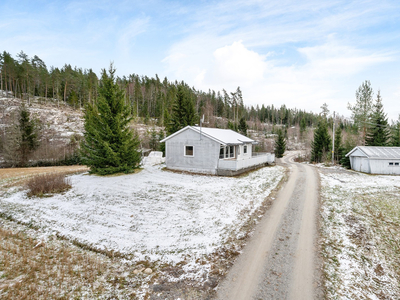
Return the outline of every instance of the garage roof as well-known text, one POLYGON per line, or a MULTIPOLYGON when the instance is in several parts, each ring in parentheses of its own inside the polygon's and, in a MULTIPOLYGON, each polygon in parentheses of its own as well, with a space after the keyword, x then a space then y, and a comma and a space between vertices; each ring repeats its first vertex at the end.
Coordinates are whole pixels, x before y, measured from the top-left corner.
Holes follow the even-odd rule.
MULTIPOLYGON (((400 147, 390 147, 368 146, 356 146, 354 149, 349 152, 345 157, 350 156, 358 150, 362 152, 365 156, 369 158, 384 159, 400 159, 400 147)), ((355 155, 358 156, 360 155, 355 155)))

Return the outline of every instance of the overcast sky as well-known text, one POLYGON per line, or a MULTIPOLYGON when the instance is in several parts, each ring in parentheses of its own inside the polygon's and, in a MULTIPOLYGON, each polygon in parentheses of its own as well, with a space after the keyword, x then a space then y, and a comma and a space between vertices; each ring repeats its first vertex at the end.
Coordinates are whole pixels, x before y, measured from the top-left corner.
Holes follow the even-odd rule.
POLYGON ((62 67, 65 63, 84 68, 91 68, 98 73, 113 61, 119 76, 133 74, 166 77, 170 80, 183 80, 197 89, 207 91, 208 89, 234 91, 240 85, 246 105, 268 105, 294 107, 320 113, 320 106, 326 102, 330 110, 350 117, 346 103, 355 103, 355 92, 364 80, 370 80, 375 93, 380 88, 385 111, 391 119, 397 119, 400 112, 400 0, 349 1, 345 0, 313 1, 276 0, 270 1, 160 1, 156 0, 138 1, 97 0, 85 1, 36 1, 0 0, 0 51, 7 51, 15 57, 22 50, 30 56, 38 55, 49 66, 62 67))

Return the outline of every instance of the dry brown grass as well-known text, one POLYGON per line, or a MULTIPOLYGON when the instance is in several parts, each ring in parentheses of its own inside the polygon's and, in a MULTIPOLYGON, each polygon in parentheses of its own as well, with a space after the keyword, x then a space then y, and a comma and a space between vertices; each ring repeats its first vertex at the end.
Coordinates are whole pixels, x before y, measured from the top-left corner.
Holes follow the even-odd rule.
POLYGON ((29 189, 28 196, 37 196, 41 197, 47 194, 59 193, 67 190, 71 188, 70 179, 65 177, 67 176, 62 173, 51 173, 45 174, 37 175, 28 180, 26 187, 29 189))
POLYGON ((68 166, 46 167, 19 168, 0 168, 0 188, 8 188, 12 186, 24 185, 28 179, 34 176, 41 174, 57 173, 70 174, 80 173, 85 172, 89 170, 89 168, 85 166, 77 165, 79 166, 68 166))
POLYGON ((87 298, 94 299, 104 296, 112 298, 134 298, 133 290, 123 284, 132 283, 133 278, 121 276, 121 270, 129 274, 129 269, 113 261, 96 254, 91 253, 57 240, 45 242, 31 237, 24 233, 11 231, 0 227, 0 299, 76 299, 87 298))

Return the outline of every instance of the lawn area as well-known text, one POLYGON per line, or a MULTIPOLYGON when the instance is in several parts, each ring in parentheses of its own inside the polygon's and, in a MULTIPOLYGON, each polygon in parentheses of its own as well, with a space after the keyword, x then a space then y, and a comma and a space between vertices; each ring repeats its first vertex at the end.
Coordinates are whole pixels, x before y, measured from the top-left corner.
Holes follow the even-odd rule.
POLYGON ((80 248, 101 253, 112 259, 117 258, 128 267, 126 283, 132 282, 132 274, 143 277, 142 281, 133 285, 137 295, 144 295, 151 287, 166 281, 171 282, 189 281, 194 284, 216 284, 209 278, 224 271, 218 269, 218 261, 224 258, 224 254, 239 251, 245 237, 249 232, 249 223, 256 222, 262 215, 262 208, 271 192, 281 180, 284 174, 284 168, 277 166, 263 168, 241 177, 233 178, 183 174, 163 171, 160 166, 147 166, 139 173, 126 175, 103 177, 84 174, 70 176, 72 188, 64 193, 42 198, 28 197, 26 190, 10 189, 0 200, 0 213, 5 217, 37 229, 44 241, 51 240, 56 237, 71 241, 80 248), (149 277, 142 276, 144 268, 151 268, 152 273, 149 277))
POLYGON ((345 171, 333 172, 326 171, 321 174, 322 195, 321 226, 322 239, 321 244, 324 261, 325 286, 327 299, 398 299, 400 292, 400 176, 377 176, 345 171))

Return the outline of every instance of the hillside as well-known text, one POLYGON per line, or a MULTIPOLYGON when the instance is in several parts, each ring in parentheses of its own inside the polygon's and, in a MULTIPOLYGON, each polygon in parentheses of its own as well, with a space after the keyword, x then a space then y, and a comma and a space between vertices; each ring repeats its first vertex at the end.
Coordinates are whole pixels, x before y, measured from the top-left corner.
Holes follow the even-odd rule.
MULTIPOLYGON (((83 135, 83 108, 75 108, 61 101, 36 97, 30 98, 29 101, 16 98, 9 92, 8 95, 3 91, 0 95, 0 141, 3 147, 6 142, 8 132, 17 119, 19 107, 24 103, 33 118, 39 120, 40 130, 40 145, 31 158, 32 162, 40 162, 40 164, 44 164, 64 159, 72 155, 76 150, 83 135)), ((136 117, 131 124, 132 128, 137 132, 141 141, 142 148, 146 153, 150 149, 157 147, 160 138, 159 133, 164 131, 164 126, 158 126, 159 122, 158 119, 136 117)), ((247 121, 249 129, 248 135, 260 143, 254 147, 256 152, 273 152, 275 136, 273 132, 282 126, 269 123, 264 123, 252 121, 247 121)), ((309 149, 312 136, 312 130, 309 130, 300 138, 300 131, 298 126, 292 126, 287 129, 288 142, 287 145, 287 150, 292 150, 309 149)), ((204 127, 212 127, 217 125, 221 127, 227 127, 228 119, 223 117, 207 117, 204 127)), ((4 165, 4 151, 0 150, 0 160, 4 165)))

